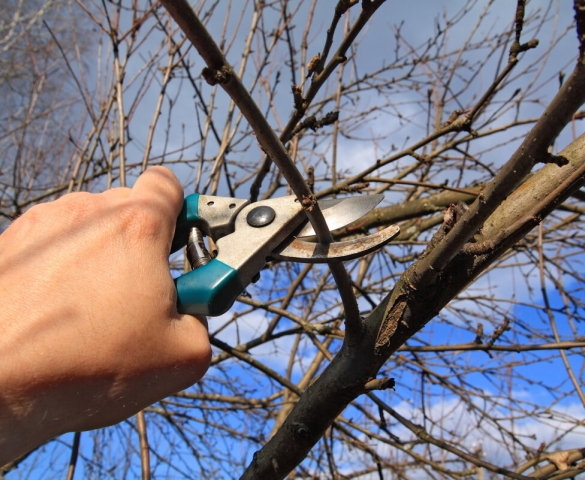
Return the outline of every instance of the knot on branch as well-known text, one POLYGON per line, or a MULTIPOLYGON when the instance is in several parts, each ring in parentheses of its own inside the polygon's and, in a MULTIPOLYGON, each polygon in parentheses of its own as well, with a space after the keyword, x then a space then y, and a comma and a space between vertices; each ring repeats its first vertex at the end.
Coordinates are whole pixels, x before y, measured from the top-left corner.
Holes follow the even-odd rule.
POLYGON ((303 208, 309 212, 311 212, 316 204, 317 204, 317 200, 312 195, 308 197, 304 195, 302 197, 301 204, 303 208))
POLYGON ((364 390, 366 391, 383 390, 390 389, 390 388, 394 389, 395 385, 395 380, 392 378, 384 377, 384 378, 369 380, 364 386, 364 390))
POLYGON ((316 325, 311 325, 312 327, 312 331, 319 334, 325 335, 329 335, 334 334, 339 335, 340 331, 328 325, 320 324, 314 324, 316 325))
POLYGON ((476 243, 467 243, 463 246, 462 250, 462 254, 475 256, 484 255, 490 253, 495 250, 495 249, 498 244, 498 240, 501 238, 497 236, 495 239, 487 240, 482 242, 476 243))
POLYGON ((219 84, 224 84, 228 82, 232 74, 230 68, 226 66, 223 66, 218 70, 207 67, 204 67, 202 71, 202 75, 207 83, 213 86, 219 84))
POLYGON ((310 78, 315 72, 319 73, 322 69, 321 55, 319 52, 318 54, 312 57, 309 62, 307 66, 307 74, 306 79, 310 78))
POLYGON ((461 131, 463 130, 471 132, 471 119, 467 114, 471 110, 462 110, 458 109, 454 111, 449 117, 441 126, 441 128, 447 128, 451 131, 461 131))
POLYGON ((456 204, 451 204, 444 210, 443 215, 443 222, 442 226, 445 233, 448 233, 453 227, 463 216, 469 210, 469 206, 461 201, 456 204))
POLYGON ((476 332, 476 336, 473 343, 479 345, 481 345, 484 332, 483 324, 478 322, 476 332))
POLYGON ((339 0, 335 8, 335 14, 340 16, 342 15, 353 6, 359 3, 359 0, 339 0))
POLYGON ((301 423, 294 422, 291 426, 292 432, 294 436, 302 440, 306 439, 309 437, 310 433, 310 429, 305 424, 301 423))
POLYGON ((416 160, 422 163, 429 163, 433 160, 432 159, 426 156, 421 155, 411 150, 407 153, 411 156, 416 160))
POLYGON ((295 109, 297 109, 300 113, 304 112, 304 100, 302 94, 302 87, 301 87, 297 85, 292 85, 291 88, 293 94, 294 104, 295 109))
POLYGON ((539 43, 539 39, 533 39, 526 43, 522 44, 518 42, 514 42, 511 47, 509 53, 510 57, 510 61, 515 61, 518 54, 537 47, 539 43))
POLYGON ((296 127, 293 131, 293 136, 308 128, 314 131, 327 125, 331 125, 337 121, 339 117, 339 111, 328 112, 322 119, 317 119, 315 115, 308 117, 296 127))
POLYGON ((488 342, 487 344, 490 349, 494 344, 510 327, 510 322, 509 318, 505 317, 504 320, 503 324, 497 327, 494 331, 491 338, 488 342))
POLYGON ((540 162, 541 163, 547 164, 551 163, 556 165, 560 167, 567 165, 569 162, 567 158, 560 155, 547 154, 540 162))

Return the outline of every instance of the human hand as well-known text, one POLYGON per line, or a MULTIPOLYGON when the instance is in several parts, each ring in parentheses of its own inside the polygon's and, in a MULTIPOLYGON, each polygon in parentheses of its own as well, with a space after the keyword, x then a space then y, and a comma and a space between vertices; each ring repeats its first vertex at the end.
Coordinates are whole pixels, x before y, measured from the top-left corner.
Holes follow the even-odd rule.
POLYGON ((78 193, 66 195, 56 201, 35 206, 19 217, 0 237, 0 466, 60 433, 98 428, 117 423, 156 401, 191 385, 200 379, 208 368, 211 352, 205 319, 177 313, 175 287, 169 271, 168 257, 177 217, 183 202, 183 190, 174 175, 166 168, 155 166, 140 176, 133 188, 112 189, 100 194, 78 193))

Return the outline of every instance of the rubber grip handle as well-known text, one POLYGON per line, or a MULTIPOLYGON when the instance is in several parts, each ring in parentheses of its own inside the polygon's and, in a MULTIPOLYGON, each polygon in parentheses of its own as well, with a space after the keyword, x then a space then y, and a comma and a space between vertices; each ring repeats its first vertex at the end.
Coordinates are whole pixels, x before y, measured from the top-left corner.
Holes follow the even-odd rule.
POLYGON ((216 259, 212 259, 209 263, 183 275, 175 279, 175 283, 177 291, 177 306, 179 313, 196 314, 211 316, 217 316, 221 315, 229 310, 238 296, 243 292, 244 288, 237 271, 231 267, 216 259))
POLYGON ((175 230, 175 234, 172 242, 171 253, 175 252, 187 244, 189 236, 190 229, 194 227, 200 228, 202 225, 202 221, 199 216, 199 194, 195 193, 187 196, 184 200, 184 203, 181 211, 178 216, 175 230))

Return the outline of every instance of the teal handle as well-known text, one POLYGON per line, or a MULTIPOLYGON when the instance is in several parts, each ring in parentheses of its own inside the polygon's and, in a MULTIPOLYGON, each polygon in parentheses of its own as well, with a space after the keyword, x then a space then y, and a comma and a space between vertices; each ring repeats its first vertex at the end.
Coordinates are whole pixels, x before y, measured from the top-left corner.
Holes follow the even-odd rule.
POLYGON ((244 289, 237 270, 214 258, 207 264, 183 275, 175 279, 178 300, 177 305, 179 313, 196 314, 212 316, 218 316, 228 311, 244 289))
POLYGON ((171 249, 171 253, 173 253, 187 244, 189 235, 190 229, 194 227, 200 228, 202 225, 202 221, 199 216, 199 194, 195 193, 187 196, 184 200, 184 203, 181 211, 178 217, 171 249))

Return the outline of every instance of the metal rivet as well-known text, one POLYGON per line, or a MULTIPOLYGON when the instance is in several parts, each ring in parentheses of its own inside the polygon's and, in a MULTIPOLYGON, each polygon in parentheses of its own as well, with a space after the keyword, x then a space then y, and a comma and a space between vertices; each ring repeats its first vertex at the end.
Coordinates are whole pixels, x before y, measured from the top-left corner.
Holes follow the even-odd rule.
POLYGON ((247 221, 250 226, 258 228, 266 226, 270 224, 274 220, 275 216, 275 210, 268 206, 260 206, 253 209, 248 213, 247 217, 247 221))

